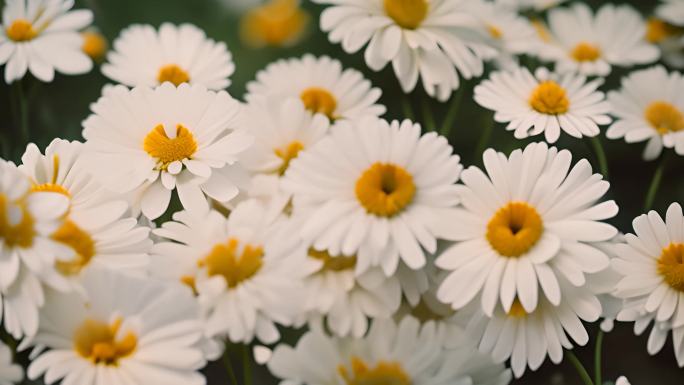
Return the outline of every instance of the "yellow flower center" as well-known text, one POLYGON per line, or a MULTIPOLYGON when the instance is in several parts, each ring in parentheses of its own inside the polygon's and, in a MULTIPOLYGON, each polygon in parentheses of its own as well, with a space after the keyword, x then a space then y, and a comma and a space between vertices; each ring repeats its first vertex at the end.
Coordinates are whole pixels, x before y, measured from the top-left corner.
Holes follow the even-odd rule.
POLYGON ((59 272, 66 276, 77 275, 83 268, 89 264, 96 252, 95 243, 91 236, 70 220, 66 220, 60 228, 52 234, 51 238, 56 241, 71 247, 75 252, 74 259, 67 261, 57 260, 56 267, 59 272))
POLYGON ((497 26, 490 24, 489 23, 486 27, 488 32, 492 38, 496 39, 500 39, 504 36, 503 35, 502 31, 497 26))
POLYGON ((110 325, 103 322, 89 319, 85 320, 74 333, 73 338, 74 349, 79 355, 95 364, 99 364, 117 366, 120 360, 131 355, 135 351, 138 342, 137 337, 134 333, 130 332, 125 334, 121 339, 117 340, 117 335, 123 321, 119 318, 110 325))
POLYGON ((170 64, 164 66, 160 68, 157 79, 160 85, 165 82, 170 82, 176 86, 178 86, 183 83, 188 83, 190 80, 189 74, 179 66, 174 64, 170 64))
POLYGON ((30 214, 24 202, 13 203, 8 201, 6 195, 0 194, 0 240, 6 247, 13 248, 13 247, 28 248, 32 246, 35 234, 34 225, 34 220, 30 214), (9 210, 11 205, 20 211, 21 219, 18 221, 11 221, 9 210))
POLYGON ((524 318, 528 316, 528 314, 521 303, 518 298, 516 298, 507 314, 509 317, 518 318, 524 318))
POLYGON ((157 159, 157 168, 165 171, 172 162, 190 158, 197 151, 197 144, 191 131, 179 123, 176 128, 176 135, 173 139, 168 137, 163 125, 159 124, 152 130, 147 135, 144 140, 143 147, 146 152, 152 157, 157 159))
POLYGON ((524 202, 510 202, 498 210, 490 220, 487 226, 486 238, 494 250, 496 250, 501 256, 510 257, 518 257, 524 254, 532 248, 540 238, 543 231, 543 225, 542 220, 535 208, 524 202))
POLYGON ((337 118, 334 114, 337 106, 336 98, 327 90, 319 87, 311 87, 304 90, 299 96, 304 104, 305 108, 313 113, 320 113, 326 115, 329 119, 333 120, 337 118))
POLYGON ((393 164, 377 162, 367 169, 356 182, 355 191, 358 200, 368 213, 383 217, 391 217, 399 213, 412 202, 416 189, 412 176, 407 171, 400 167, 393 164))
POLYGON ((384 0, 384 8, 385 12, 395 23, 403 28, 412 30, 418 28, 428 15, 429 5, 427 0, 384 0))
POLYGON ((206 267, 208 276, 220 275, 224 277, 228 287, 233 288, 256 274, 262 266, 263 262, 262 258, 264 254, 262 247, 247 244, 239 250, 240 242, 234 238, 230 238, 227 243, 217 244, 206 257, 198 262, 198 267, 206 267))
POLYGON ((298 156, 299 152, 304 149, 304 145, 298 141, 294 141, 282 148, 278 148, 274 150, 275 155, 282 159, 282 163, 278 170, 278 174, 283 176, 289 167, 291 161, 298 156))
POLYGON ((684 129, 684 115, 677 107, 667 102, 661 101, 657 101, 650 104, 645 111, 645 118, 649 123, 659 134, 664 135, 673 132, 677 132, 684 129))
POLYGON ((546 80, 548 81, 541 82, 533 91, 529 99, 529 103, 532 108, 538 112, 543 114, 552 115, 564 114, 569 110, 570 102, 567 97, 565 89, 555 82, 551 80, 546 80))
POLYGON ((16 42, 20 42, 29 41, 35 38, 38 34, 29 21, 25 19, 17 19, 6 29, 6 33, 8 38, 16 42))
POLYGON ((260 46, 264 45, 275 46, 282 46, 295 40, 302 35, 309 21, 309 15, 306 11, 299 7, 297 0, 273 0, 261 6, 255 8, 246 13, 241 22, 241 36, 248 43, 254 46, 260 46))
POLYGON ((684 243, 672 243, 663 249, 657 263, 658 272, 667 284, 677 291, 684 292, 684 243))
POLYGON ((351 362, 351 371, 343 365, 338 366, 338 371, 347 385, 412 385, 411 379, 398 362, 391 362, 379 361, 374 367, 370 368, 364 361, 357 357, 352 357, 351 362))
POLYGON ((584 42, 579 42, 573 49, 569 55, 576 61, 581 62, 588 62, 597 60, 601 55, 600 49, 596 46, 590 43, 584 42))
POLYGON ((82 51, 92 59, 96 61, 103 59, 107 50, 108 46, 107 40, 99 33, 92 31, 86 31, 81 34, 83 39, 82 51))
POLYGON ((70 193, 63 185, 57 184, 57 180, 59 172, 59 168, 60 160, 58 155, 53 155, 53 169, 51 181, 47 183, 37 184, 33 184, 31 188, 31 192, 50 192, 59 193, 65 195, 66 197, 70 197, 70 193))
POLYGON ((323 266, 320 271, 329 271, 338 272, 353 269, 356 265, 357 258, 356 255, 348 256, 341 255, 339 256, 334 256, 330 255, 328 251, 319 251, 311 247, 308 251, 308 256, 312 258, 323 262, 323 266))

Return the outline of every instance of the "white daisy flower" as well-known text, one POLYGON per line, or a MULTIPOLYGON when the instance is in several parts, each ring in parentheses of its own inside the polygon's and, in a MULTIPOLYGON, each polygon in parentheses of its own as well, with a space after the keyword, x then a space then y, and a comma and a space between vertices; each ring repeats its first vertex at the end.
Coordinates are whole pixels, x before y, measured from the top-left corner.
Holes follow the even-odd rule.
POLYGON ((653 44, 657 44, 661 51, 661 55, 663 60, 668 66, 680 69, 684 67, 684 26, 673 25, 663 19, 656 17, 650 17, 647 22, 646 40, 653 44))
POLYGON ((604 81, 600 78, 589 81, 582 75, 568 73, 561 75, 550 73, 544 69, 537 70, 534 77, 527 68, 518 67, 509 71, 494 72, 489 78, 474 88, 474 98, 477 103, 486 108, 495 111, 494 119, 501 123, 508 123, 506 130, 513 131, 516 138, 521 139, 544 133, 545 140, 550 143, 555 143, 560 136, 561 130, 578 139, 584 136, 593 137, 600 133, 599 125, 609 124, 611 120, 608 114, 610 108, 603 93, 597 90, 604 81))
POLYGON ((270 371, 277 377, 284 379, 280 384, 305 385, 343 385, 373 383, 404 385, 450 384, 459 385, 473 384, 484 385, 506 385, 510 380, 510 373, 501 365, 495 365, 474 355, 471 349, 447 350, 441 344, 441 333, 438 333, 432 321, 422 325, 414 318, 407 316, 397 323, 392 320, 375 320, 368 334, 362 339, 327 337, 319 327, 313 329, 302 336, 294 348, 282 344, 277 346, 268 364, 270 371), (316 370, 312 370, 310 357, 316 357, 316 370))
POLYGON ((523 150, 514 150, 509 157, 492 149, 485 150, 483 157, 486 174, 474 165, 462 173, 463 186, 458 186, 463 207, 454 210, 450 218, 451 234, 444 235, 457 242, 437 257, 436 266, 452 272, 438 289, 438 298, 456 309, 462 308, 470 302, 479 299, 484 313, 490 316, 500 301, 504 312, 509 312, 517 298, 527 312, 533 312, 540 303, 559 305, 566 295, 559 285, 560 279, 566 279, 572 286, 585 286, 587 273, 597 273, 609 266, 609 257, 596 244, 610 239, 618 233, 614 227, 601 221, 616 216, 618 208, 614 201, 598 202, 610 187, 600 174, 592 174, 591 164, 584 158, 571 168, 572 156, 569 151, 550 148, 544 143, 532 143, 523 150))
POLYGON ((680 0, 661 0, 661 4, 659 4, 655 11, 656 15, 660 18, 666 21, 671 24, 679 26, 684 26, 684 2, 680 0))
POLYGON ((157 32, 151 25, 132 25, 125 29, 113 43, 113 49, 107 55, 108 62, 102 66, 102 73, 112 80, 131 87, 142 86, 154 87, 165 82, 170 82, 177 86, 183 83, 198 84, 212 90, 222 90, 230 85, 229 77, 234 73, 235 65, 225 43, 209 39, 202 30, 191 24, 174 25, 169 23, 163 23, 157 32))
POLYGON ((103 384, 140 385, 149 383, 205 385, 205 378, 196 371, 206 364, 199 346, 202 335, 198 306, 190 294, 182 290, 147 279, 131 277, 109 270, 93 269, 84 275, 83 284, 87 297, 50 293, 41 314, 40 329, 33 342, 48 349, 32 361, 26 375, 33 380, 45 375, 46 382, 51 383, 61 379, 64 384, 94 385, 103 384))
POLYGON ((621 275, 621 279, 615 288, 615 294, 621 298, 636 299, 645 296, 644 311, 656 314, 655 319, 660 322, 670 321, 674 328, 684 326, 684 219, 681 206, 677 203, 672 203, 668 209, 664 220, 654 211, 639 216, 632 221, 635 233, 625 235, 625 243, 616 245, 616 258, 612 260, 613 266, 621 275))
POLYGON ((35 145, 30 144, 22 158, 23 163, 19 168, 31 179, 33 191, 48 191, 60 193, 69 199, 70 207, 59 228, 50 235, 51 239, 73 250, 73 254, 67 259, 57 259, 55 267, 62 276, 76 288, 80 288, 79 278, 85 269, 95 266, 124 270, 131 273, 144 273, 149 258, 147 253, 152 245, 149 235, 149 228, 137 225, 137 219, 127 216, 128 206, 124 201, 111 200, 111 194, 102 189, 93 179, 85 166, 82 156, 83 144, 79 142, 70 142, 56 138, 45 150, 44 156, 35 145))
POLYGON ((405 93, 412 92, 421 76, 425 92, 441 101, 449 100, 451 93, 460 86, 459 74, 466 79, 480 76, 483 72, 482 52, 492 48, 485 45, 484 36, 479 34, 479 26, 476 19, 464 10, 466 0, 376 0, 368 1, 346 0, 314 0, 314 2, 332 5, 321 13, 321 30, 328 32, 330 41, 334 43, 341 43, 344 50, 349 53, 355 53, 368 43, 365 53, 365 61, 372 70, 379 71, 391 62, 394 71, 405 93))
POLYGON ((52 283, 57 273, 54 267, 56 259, 69 258, 74 253, 69 249, 50 239, 50 234, 58 228, 62 217, 68 208, 68 199, 61 194, 52 192, 31 192, 30 181, 11 163, 0 159, 0 314, 6 331, 16 339, 35 334, 38 327, 38 310, 44 303, 43 283, 52 283))
POLYGON ((323 139, 310 149, 303 151, 291 163, 283 183, 285 189, 292 192, 295 215, 299 209, 308 216, 300 231, 304 240, 312 243, 315 249, 328 251, 333 255, 357 255, 356 273, 361 274, 373 266, 380 266, 387 276, 393 275, 401 260, 414 271, 426 265, 426 253, 435 253, 437 244, 436 239, 446 226, 445 213, 458 202, 456 182, 462 169, 458 156, 453 154, 452 149, 445 138, 431 132, 421 136, 420 125, 407 121, 390 123, 374 117, 367 117, 353 122, 341 122, 323 139))
POLYGON ((209 208, 204 194, 220 202, 227 202, 238 194, 238 188, 232 179, 238 156, 252 144, 253 137, 235 129, 235 121, 240 109, 238 102, 225 92, 207 91, 203 86, 183 84, 178 87, 166 83, 154 89, 139 87, 129 90, 122 86, 112 88, 91 107, 93 113, 83 122, 88 170, 108 188, 119 193, 127 193, 140 188, 140 204, 143 214, 153 220, 165 212, 169 204, 172 191, 176 190, 184 209, 205 211, 209 208))
POLYGON ((40 81, 49 82, 53 80, 55 71, 70 75, 81 74, 91 71, 93 61, 81 50, 83 41, 79 31, 91 24, 93 16, 91 11, 83 9, 70 11, 74 4, 74 0, 7 0, 3 9, 3 19, 0 30, 0 64, 6 64, 4 76, 6 84, 23 78, 27 70, 40 81))
POLYGON ((554 61, 558 72, 572 72, 577 71, 583 74, 605 76, 611 72, 611 66, 621 66, 625 67, 654 62, 659 58, 659 49, 645 40, 646 24, 640 14, 629 5, 604 4, 594 16, 589 6, 583 3, 575 3, 567 8, 557 8, 550 11, 548 16, 551 41, 539 50, 539 55, 544 59, 554 61))
POLYGON ((498 5, 511 8, 517 11, 523 11, 531 9, 537 11, 544 11, 560 5, 568 0, 495 0, 495 3, 498 5))
POLYGON ((158 274, 184 282, 196 292, 200 301, 208 310, 205 332, 207 338, 225 334, 234 342, 248 343, 256 337, 264 343, 272 343, 278 340, 279 333, 274 324, 290 325, 301 310, 301 281, 308 272, 301 268, 307 261, 304 253, 293 252, 295 246, 289 247, 287 242, 278 242, 278 218, 269 217, 264 206, 253 200, 238 204, 227 219, 214 210, 200 217, 185 211, 174 213, 174 222, 167 222, 153 232, 174 242, 161 242, 154 245, 152 250, 153 258, 152 268, 161 270, 158 274))
POLYGON ((625 376, 621 376, 616 380, 615 385, 631 385, 627 378, 625 376))
POLYGON ((250 103, 257 100, 270 99, 281 100, 289 98, 297 98, 301 100, 305 108, 312 113, 319 113, 325 115, 333 122, 342 119, 351 119, 367 115, 379 116, 385 113, 386 109, 383 105, 376 104, 382 93, 380 89, 372 87, 371 83, 363 77, 362 73, 353 69, 344 69, 339 61, 326 56, 318 58, 308 54, 301 58, 285 59, 272 63, 257 73, 256 80, 248 83, 245 98, 250 103))
POLYGON ((646 160, 653 160, 661 154, 663 148, 673 148, 677 154, 684 155, 684 78, 681 73, 677 72, 668 73, 663 66, 655 66, 650 68, 633 72, 622 80, 621 90, 608 92, 608 100, 611 106, 611 112, 617 119, 609 128, 606 134, 608 138, 613 139, 625 138, 626 142, 630 143, 648 140, 642 156, 646 160))
POLYGON ((328 132, 330 124, 329 120, 322 114, 311 115, 298 99, 290 98, 283 101, 272 99, 251 101, 244 110, 242 121, 244 130, 255 137, 255 142, 251 149, 241 156, 241 161, 244 166, 253 176, 252 184, 248 193, 251 197, 260 198, 272 205, 277 210, 282 210, 290 200, 290 195, 280 189, 280 182, 291 161, 304 149, 309 148, 323 138, 328 132))
POLYGON ((601 305, 591 290, 584 288, 577 288, 563 279, 558 281, 564 294, 563 300, 557 305, 551 303, 546 299, 541 299, 535 310, 528 312, 517 298, 507 312, 501 306, 497 306, 491 316, 486 315, 478 306, 473 306, 474 313, 466 327, 466 332, 477 340, 479 349, 482 353, 490 354, 495 362, 503 362, 510 358, 510 365, 516 378, 522 377, 528 366, 533 371, 537 370, 548 356, 554 364, 559 364, 563 358, 563 349, 571 349, 574 345, 585 346, 590 339, 581 321, 595 322, 601 314, 601 305))
POLYGON ((17 365, 12 362, 13 354, 11 350, 4 344, 0 341, 0 385, 11 385, 18 384, 22 380, 23 376, 23 371, 21 366, 17 365))

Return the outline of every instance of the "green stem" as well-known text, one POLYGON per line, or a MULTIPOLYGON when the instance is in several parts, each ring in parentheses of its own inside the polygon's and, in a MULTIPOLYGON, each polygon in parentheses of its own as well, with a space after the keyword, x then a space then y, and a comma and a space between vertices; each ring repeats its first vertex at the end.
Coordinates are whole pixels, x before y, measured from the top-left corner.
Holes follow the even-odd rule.
POLYGON ((594 362, 595 372, 594 383, 601 385, 602 383, 602 349, 604 337, 604 332, 599 327, 599 331, 597 335, 594 356, 594 362))
POLYGON ((15 90, 18 107, 18 118, 21 136, 21 147, 25 146, 29 142, 30 138, 29 126, 28 121, 28 103, 26 97, 24 93, 23 82, 20 80, 15 82, 15 90))
POLYGON ((480 158, 486 147, 489 143, 492 133, 495 122, 493 116, 490 114, 486 116, 489 118, 484 122, 482 129, 481 135, 477 145, 475 148, 475 153, 473 154, 473 158, 475 161, 480 158))
POLYGON ((231 363, 229 351, 229 347, 227 344, 223 355, 223 362, 228 374, 230 380, 232 385, 239 385, 239 383, 235 374, 233 367, 231 363))
POLYGON ((242 348, 243 362, 243 381, 244 381, 243 385, 252 385, 252 378, 251 359, 250 348, 248 344, 244 344, 242 348))
POLYGON ((572 351, 566 351, 567 357, 571 363, 575 368, 585 385, 594 385, 590 376, 585 368, 580 361, 572 351))
POLYGON ((424 96, 421 101, 422 112, 423 122, 423 128, 425 132, 433 131, 436 130, 436 124, 429 103, 430 101, 428 96, 424 96))
POLYGON ((415 114, 412 107, 410 99, 408 94, 404 94, 401 100, 403 113, 404 114, 404 118, 413 121, 415 121, 415 114))
POLYGON ((590 138, 590 142, 593 149, 596 155, 599 164, 599 168, 601 173, 606 180, 608 178, 609 174, 607 158, 601 141, 598 136, 594 137, 590 138))
POLYGON ((454 96, 452 96, 447 112, 440 130, 440 134, 448 139, 456 119, 463 96, 465 92, 466 85, 462 83, 454 96))
POLYGON ((663 154, 661 157, 660 162, 655 171, 651 180, 647 193, 644 204, 644 211, 651 209, 661 183, 664 172, 669 158, 668 154, 663 154))

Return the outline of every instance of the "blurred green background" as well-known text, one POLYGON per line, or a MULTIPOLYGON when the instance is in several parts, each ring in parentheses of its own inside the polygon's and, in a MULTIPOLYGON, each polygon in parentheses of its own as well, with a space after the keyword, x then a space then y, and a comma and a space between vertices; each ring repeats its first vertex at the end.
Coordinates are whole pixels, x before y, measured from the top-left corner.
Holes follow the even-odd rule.
MULTIPOLYGON (((329 43, 325 34, 318 29, 318 15, 322 8, 305 0, 304 6, 312 15, 305 37, 294 47, 254 49, 241 44, 238 32, 239 16, 224 5, 228 2, 240 0, 77 0, 77 7, 91 8, 95 14, 95 24, 110 42, 130 23, 146 23, 158 26, 163 22, 192 23, 203 29, 210 37, 227 43, 237 67, 229 91, 235 98, 242 99, 246 84, 268 63, 279 58, 300 56, 308 52, 317 55, 328 55, 342 61, 345 66, 363 71, 372 82, 383 90, 381 102, 388 107, 387 117, 393 119, 406 117, 401 103, 409 102, 418 121, 426 122, 425 116, 431 116, 439 129, 449 107, 449 102, 442 104, 428 98, 419 87, 411 96, 404 97, 390 69, 374 74, 364 64, 362 54, 348 55, 337 45, 329 43)), ((42 85, 34 79, 24 79, 29 101, 30 139, 43 148, 54 138, 81 139, 81 123, 89 114, 89 105, 99 97, 102 86, 109 82, 96 67, 90 74, 79 76, 57 76, 54 82, 42 85)), ((646 353, 646 337, 634 337, 630 324, 618 324, 615 330, 606 336, 604 344, 604 377, 607 382, 625 374, 634 385, 680 385, 684 383, 684 370, 678 369, 670 341, 658 355, 651 357, 646 353)), ((631 219, 644 212, 644 198, 658 161, 646 163, 641 158, 643 144, 629 145, 621 141, 609 141, 602 136, 601 140, 608 155, 609 171, 608 179, 612 185, 608 198, 615 199, 620 207, 620 213, 612 222, 623 232, 631 232, 631 219)), ((501 126, 494 126, 490 137, 484 134, 491 123, 491 113, 472 102, 472 89, 479 79, 464 82, 464 90, 456 119, 449 139, 465 165, 481 165, 481 151, 488 146, 506 152, 542 138, 523 141, 517 140, 501 126)), ((662 213, 672 201, 680 201, 684 190, 683 161, 681 157, 671 156, 653 208, 662 213)), ((536 373, 528 372, 523 379, 513 381, 514 385, 572 385, 582 383, 568 361, 556 366, 547 361, 536 373)), ((0 128, 5 134, 15 132, 19 126, 12 101, 17 86, 9 86, 0 81, 0 128)), ((587 158, 598 168, 597 162, 588 140, 579 140, 562 135, 557 147, 571 149, 576 159, 587 158)), ((209 385, 230 384, 221 363, 211 363, 206 370, 209 385)), ((269 385, 277 383, 264 368, 254 367, 254 385, 269 385)), ((620 78, 629 71, 617 69, 606 81, 603 91, 618 87, 620 78)), ((579 358, 589 366, 593 361, 593 338, 588 347, 578 349, 579 358)), ((652 11, 656 0, 630 2, 646 15, 652 11)), ((26 143, 8 143, 14 161, 18 161, 26 143)), ((236 350, 232 352, 235 369, 240 378, 241 352, 236 350)), ((295 343, 297 332, 289 332, 285 340, 295 343)), ((595 0, 587 2, 595 7, 605 2, 595 0)), ((597 325, 590 325, 590 334, 595 335, 597 325)))

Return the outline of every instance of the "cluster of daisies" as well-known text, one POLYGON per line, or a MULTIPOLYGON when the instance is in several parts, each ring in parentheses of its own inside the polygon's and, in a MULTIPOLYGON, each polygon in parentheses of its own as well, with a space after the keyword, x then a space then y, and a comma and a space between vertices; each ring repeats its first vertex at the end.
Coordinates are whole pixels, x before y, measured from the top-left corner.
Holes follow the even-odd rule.
MULTIPOLYGON (((484 167, 464 167, 446 138, 410 120, 387 121, 381 91, 359 72, 330 57, 309 55, 275 61, 257 74, 241 101, 225 92, 235 68, 229 48, 190 24, 132 25, 120 33, 100 70, 110 81, 83 122, 82 141, 55 140, 44 149, 29 143, 19 163, 0 160, 0 330, 13 349, 0 342, 0 384, 16 384, 23 378, 83 385, 206 384, 201 368, 220 357, 228 345, 250 346, 256 360, 287 385, 426 385, 449 384, 504 385, 549 361, 561 363, 565 350, 589 343, 585 323, 603 319, 606 330, 614 320, 632 322, 640 335, 653 323, 647 351, 659 352, 671 334, 678 364, 684 367, 684 212, 673 202, 663 217, 652 211, 633 220, 634 233, 622 234, 608 222, 619 212, 616 202, 605 199, 610 184, 584 159, 574 159, 570 151, 550 146, 564 133, 576 138, 598 136, 604 126, 607 138, 647 142, 644 159, 656 159, 664 148, 684 156, 684 77, 662 65, 646 66, 625 76, 618 91, 602 92, 603 78, 616 66, 650 65, 662 57, 668 68, 684 65, 684 0, 663 1, 649 22, 630 6, 606 4, 595 12, 581 2, 560 6, 550 0, 313 0, 323 5, 319 27, 351 54, 365 48, 365 62, 375 72, 390 65, 406 94, 421 82, 427 95, 446 102, 464 79, 488 76, 474 88, 474 99, 519 139, 544 134, 544 140, 506 154, 489 148, 482 155, 484 167), (26 371, 12 363, 13 353, 27 351, 32 359, 26 371), (303 328, 298 341, 282 341, 282 328, 303 328)), ((91 26, 92 12, 72 9, 72 0, 7 0, 0 29, 0 56, 6 83, 20 81, 27 73, 47 83, 56 75, 90 72, 95 58, 103 56, 107 44, 91 26)), ((278 10, 299 10, 297 1, 274 1, 261 7, 278 10)), ((248 28, 274 27, 253 14, 248 28)), ((277 29, 261 40, 295 38, 277 29)), ((302 32, 288 21, 287 31, 302 32)))

